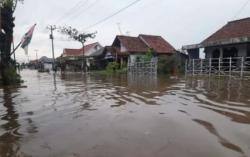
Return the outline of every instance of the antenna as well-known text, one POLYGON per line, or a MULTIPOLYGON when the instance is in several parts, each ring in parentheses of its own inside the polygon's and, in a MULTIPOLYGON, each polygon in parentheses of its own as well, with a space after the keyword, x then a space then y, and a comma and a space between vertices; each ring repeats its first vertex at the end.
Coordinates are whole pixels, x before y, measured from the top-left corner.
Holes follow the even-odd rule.
POLYGON ((119 23, 117 23, 118 29, 120 33, 120 35, 123 35, 121 28, 121 24, 119 23))

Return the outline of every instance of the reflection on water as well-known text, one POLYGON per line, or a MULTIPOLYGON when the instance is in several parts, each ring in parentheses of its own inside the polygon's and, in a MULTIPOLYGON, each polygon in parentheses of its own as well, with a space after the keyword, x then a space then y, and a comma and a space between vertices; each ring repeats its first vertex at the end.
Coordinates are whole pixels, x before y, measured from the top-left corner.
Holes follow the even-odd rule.
POLYGON ((33 71, 23 71, 22 75, 27 88, 0 88, 0 157, 25 156, 58 156, 62 157, 81 156, 87 157, 106 156, 140 156, 149 157, 153 156, 194 157, 206 156, 235 157, 250 156, 250 82, 245 80, 201 78, 171 79, 164 76, 158 77, 116 75, 112 76, 71 74, 56 75, 50 74, 40 74, 33 71))
POLYGON ((13 91, 12 90, 8 88, 4 88, 3 91, 3 96, 1 101, 3 105, 1 108, 1 127, 0 134, 1 132, 0 141, 0 152, 1 156, 12 156, 17 155, 18 151, 19 151, 19 147, 18 143, 17 143, 21 136, 18 132, 18 128, 20 125, 18 122, 18 118, 19 116, 15 109, 15 104, 12 100, 13 95, 12 94, 13 91))

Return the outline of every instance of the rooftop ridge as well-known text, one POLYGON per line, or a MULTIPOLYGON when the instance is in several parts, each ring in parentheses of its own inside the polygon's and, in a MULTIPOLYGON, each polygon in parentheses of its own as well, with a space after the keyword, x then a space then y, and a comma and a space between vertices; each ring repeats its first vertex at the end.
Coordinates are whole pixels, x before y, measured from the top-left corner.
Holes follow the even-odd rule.
POLYGON ((160 35, 155 35, 143 34, 139 34, 139 38, 141 36, 146 36, 159 37, 163 37, 160 35))
POLYGON ((231 23, 235 23, 236 22, 249 20, 250 22, 250 17, 248 17, 244 18, 230 21, 229 20, 228 24, 231 23))

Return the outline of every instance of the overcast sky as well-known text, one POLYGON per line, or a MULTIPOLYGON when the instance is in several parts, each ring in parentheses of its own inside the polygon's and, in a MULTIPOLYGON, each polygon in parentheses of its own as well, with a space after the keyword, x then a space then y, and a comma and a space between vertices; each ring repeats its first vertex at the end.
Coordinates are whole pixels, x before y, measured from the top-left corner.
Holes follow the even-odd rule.
MULTIPOLYGON (((135 37, 139 34, 145 34, 160 35, 172 44, 176 49, 180 49, 182 45, 199 43, 224 25, 229 21, 250 16, 250 3, 243 7, 247 0, 142 0, 137 3, 126 10, 104 22, 96 26, 84 31, 85 32, 98 32, 96 38, 88 41, 90 43, 98 41, 104 46, 111 45, 116 35, 121 33, 118 28, 118 23, 120 23, 121 30, 124 35, 128 34, 135 37)), ((38 57, 45 56, 51 57, 51 42, 49 39, 49 32, 45 29, 48 24, 60 26, 68 25, 82 30, 88 27, 102 19, 112 14, 136 0, 25 0, 23 4, 19 4, 15 13, 16 21, 16 25, 14 34, 15 38, 15 43, 19 42, 24 34, 34 23, 38 23, 31 43, 29 47, 29 59, 35 59, 36 55, 34 50, 38 49, 38 57)), ((73 41, 68 41, 66 36, 55 33, 55 56, 58 57, 62 52, 64 48, 80 48, 80 43, 73 41)), ((23 50, 19 49, 16 54, 18 61, 28 61, 23 50)))

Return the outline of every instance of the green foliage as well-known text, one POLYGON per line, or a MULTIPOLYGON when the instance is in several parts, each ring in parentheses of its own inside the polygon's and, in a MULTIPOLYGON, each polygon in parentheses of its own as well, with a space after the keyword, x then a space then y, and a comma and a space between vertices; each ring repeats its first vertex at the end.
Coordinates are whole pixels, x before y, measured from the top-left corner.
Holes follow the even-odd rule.
POLYGON ((119 63, 115 62, 112 62, 108 63, 108 64, 106 68, 106 71, 109 72, 116 72, 119 68, 119 63))
POLYGON ((185 63, 182 63, 181 59, 176 55, 171 55, 173 56, 163 56, 159 57, 158 62, 158 73, 161 74, 175 74, 173 75, 179 74, 183 74, 185 71, 185 63))
POLYGON ((95 38, 97 32, 93 33, 82 33, 75 28, 73 28, 69 26, 70 27, 59 27, 58 29, 60 33, 64 34, 69 36, 69 38, 74 39, 74 40, 82 43, 82 44, 86 42, 88 38, 95 38))
POLYGON ((17 74, 16 69, 14 67, 10 67, 5 69, 2 71, 2 72, 5 77, 3 77, 1 83, 5 85, 10 85, 22 83, 22 82, 21 78, 19 74, 17 74))
POLYGON ((19 2, 23 3, 25 1, 23 0, 1 0, 0 2, 0 6, 7 7, 11 7, 13 12, 15 11, 18 1, 19 2))
POLYGON ((143 59, 145 63, 146 62, 150 62, 151 61, 153 57, 153 53, 152 49, 148 49, 147 53, 146 54, 143 59))

